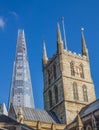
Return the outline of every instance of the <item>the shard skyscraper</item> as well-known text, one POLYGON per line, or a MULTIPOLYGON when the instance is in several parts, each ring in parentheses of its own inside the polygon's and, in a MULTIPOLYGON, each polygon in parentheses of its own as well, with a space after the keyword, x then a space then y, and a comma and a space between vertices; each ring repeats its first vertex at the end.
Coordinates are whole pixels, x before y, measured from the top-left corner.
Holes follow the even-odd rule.
POLYGON ((28 59, 27 55, 27 51, 25 37, 24 30, 18 30, 17 46, 16 49, 16 55, 13 67, 13 71, 12 80, 11 87, 10 96, 9 107, 10 105, 11 104, 24 107, 34 108, 34 100, 32 90, 32 86, 30 74, 28 59))

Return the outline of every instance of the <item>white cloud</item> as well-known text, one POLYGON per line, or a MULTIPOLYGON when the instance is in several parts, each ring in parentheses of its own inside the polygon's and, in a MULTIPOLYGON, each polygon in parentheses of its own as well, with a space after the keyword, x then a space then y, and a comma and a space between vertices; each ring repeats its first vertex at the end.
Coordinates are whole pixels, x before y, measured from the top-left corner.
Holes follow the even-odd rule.
POLYGON ((0 18, 0 28, 2 28, 3 29, 5 25, 5 22, 3 18, 0 18))
POLYGON ((12 11, 8 12, 16 18, 18 18, 18 14, 14 11, 12 11))

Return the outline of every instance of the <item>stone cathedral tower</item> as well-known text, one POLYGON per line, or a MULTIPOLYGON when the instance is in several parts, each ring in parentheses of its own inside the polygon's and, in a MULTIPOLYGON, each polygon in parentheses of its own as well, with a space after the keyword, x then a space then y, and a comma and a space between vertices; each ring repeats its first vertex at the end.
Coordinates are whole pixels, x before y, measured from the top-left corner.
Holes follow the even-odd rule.
POLYGON ((87 49, 85 40, 84 35, 82 30, 82 55, 74 53, 65 49, 64 48, 63 42, 62 40, 60 28, 59 24, 58 23, 57 32, 57 50, 56 54, 52 56, 53 57, 49 59, 47 56, 46 48, 44 43, 42 63, 43 68, 44 86, 44 107, 46 110, 50 110, 54 112, 55 112, 61 123, 65 123, 68 124, 74 120, 77 115, 78 112, 86 105, 94 101, 96 98, 93 81, 91 76, 89 58, 88 53, 88 49, 87 49))

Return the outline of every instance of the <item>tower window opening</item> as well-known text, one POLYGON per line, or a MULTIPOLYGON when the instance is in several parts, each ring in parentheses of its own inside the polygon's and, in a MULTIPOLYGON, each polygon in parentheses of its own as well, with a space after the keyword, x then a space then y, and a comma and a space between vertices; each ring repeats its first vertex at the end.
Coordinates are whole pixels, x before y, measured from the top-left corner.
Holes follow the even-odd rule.
POLYGON ((51 109, 52 106, 52 93, 50 89, 48 94, 49 96, 49 105, 51 109))
POLYGON ((79 100, 78 91, 77 83, 74 82, 73 85, 73 92, 74 98, 75 100, 79 100))
POLYGON ((70 65, 71 71, 71 75, 75 76, 74 65, 73 61, 71 61, 70 65))
POLYGON ((84 75, 83 66, 84 65, 80 64, 80 77, 83 78, 84 78, 84 75))
POLYGON ((57 75, 56 74, 56 65, 54 63, 53 68, 54 78, 55 80, 57 75))
POLYGON ((92 128, 89 124, 86 128, 86 130, 92 130, 92 128))
POLYGON ((55 85, 54 89, 55 93, 55 103, 58 103, 58 89, 56 85, 55 85))
POLYGON ((51 82, 50 75, 51 77, 50 72, 48 69, 48 82, 49 86, 51 82))
POLYGON ((83 97, 85 102, 89 102, 88 101, 87 89, 86 85, 83 85, 83 97))

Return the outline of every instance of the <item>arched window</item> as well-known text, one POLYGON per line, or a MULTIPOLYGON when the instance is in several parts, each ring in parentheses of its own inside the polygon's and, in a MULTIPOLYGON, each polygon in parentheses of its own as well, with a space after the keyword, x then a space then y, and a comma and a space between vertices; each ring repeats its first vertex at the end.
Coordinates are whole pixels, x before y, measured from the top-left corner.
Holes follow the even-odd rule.
POLYGON ((56 65, 54 63, 53 68, 54 79, 56 79, 56 65))
POLYGON ((87 89, 86 85, 83 85, 83 97, 85 102, 89 102, 88 101, 87 89))
POLYGON ((78 90, 77 83, 75 81, 73 84, 73 90, 74 98, 75 100, 79 100, 78 94, 78 90))
POLYGON ((80 77, 83 78, 84 78, 84 73, 83 68, 83 64, 80 64, 80 77))
POLYGON ((52 93, 50 89, 48 94, 49 96, 49 105, 51 109, 52 106, 52 93))
POLYGON ((86 130, 92 130, 92 127, 89 125, 87 125, 86 130))
POLYGON ((55 97, 55 103, 58 103, 58 90, 57 86, 54 87, 55 97))
POLYGON ((70 67, 71 71, 71 75, 75 76, 74 66, 74 62, 72 61, 71 60, 70 67))
POLYGON ((51 82, 50 76, 51 78, 50 70, 48 70, 48 82, 49 86, 51 82))

